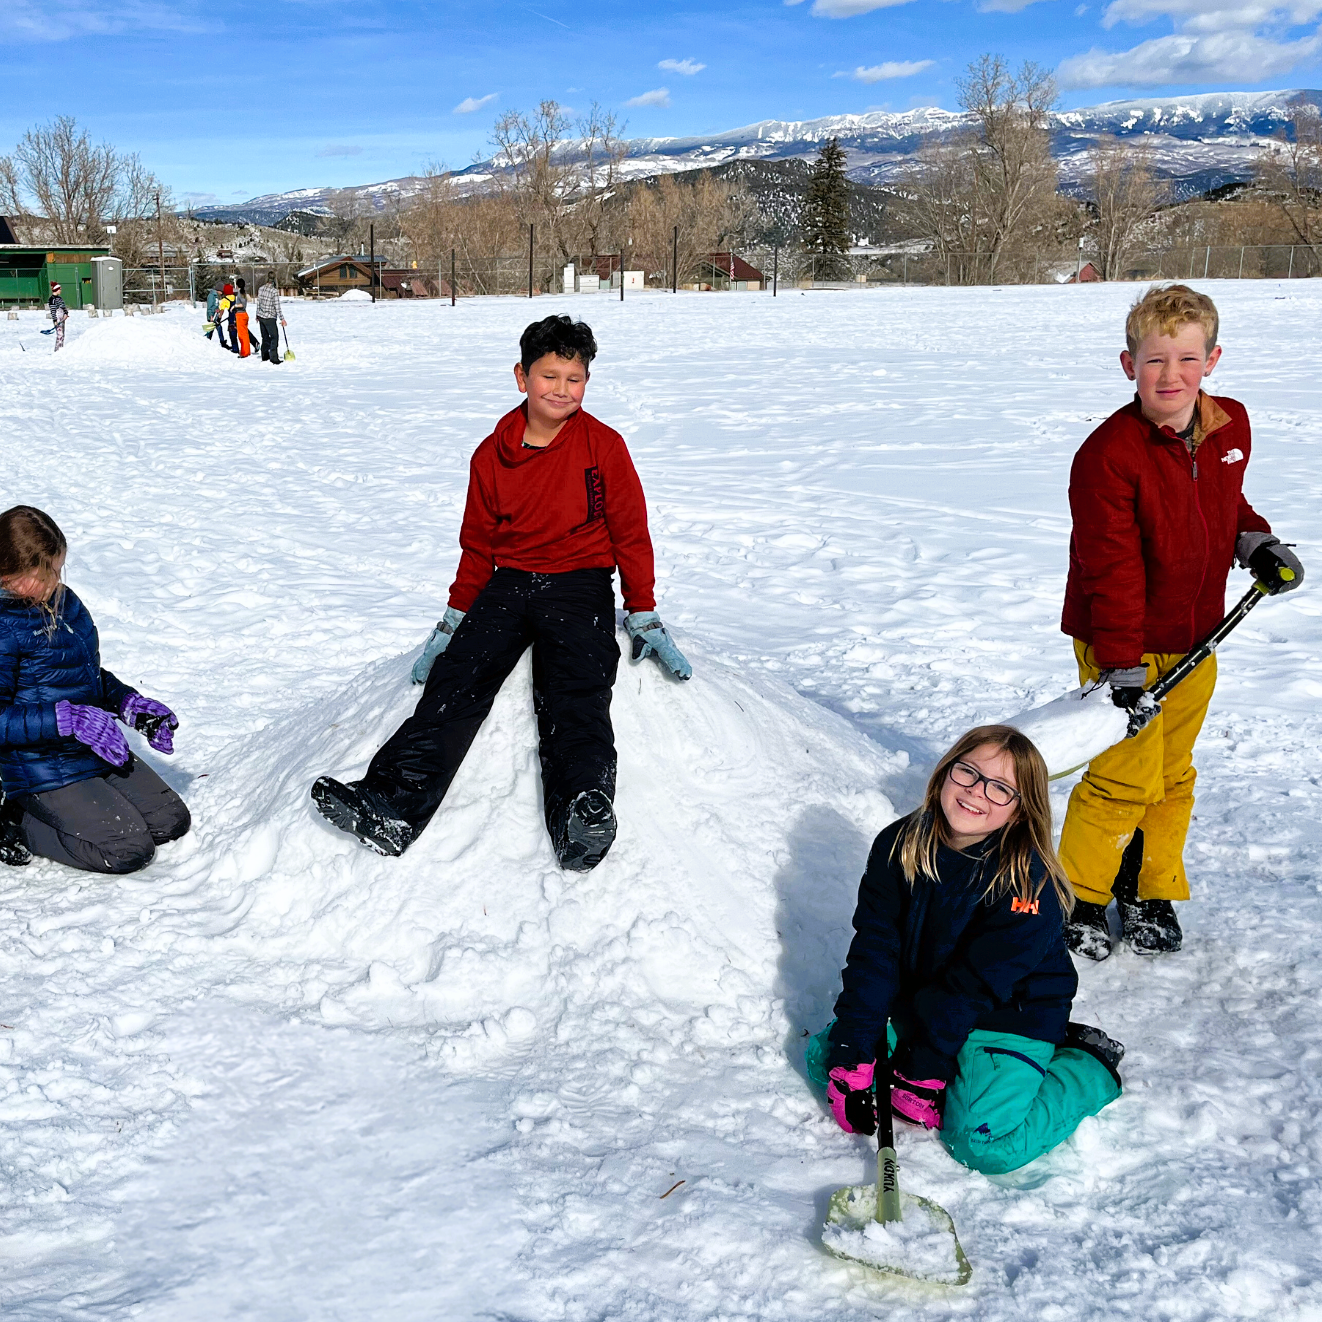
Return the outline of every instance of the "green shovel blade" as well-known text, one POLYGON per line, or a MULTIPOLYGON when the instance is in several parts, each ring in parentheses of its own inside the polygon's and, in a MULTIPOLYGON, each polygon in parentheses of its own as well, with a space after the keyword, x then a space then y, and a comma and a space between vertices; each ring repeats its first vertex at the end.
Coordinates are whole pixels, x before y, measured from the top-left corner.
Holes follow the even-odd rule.
POLYGON ((833 1254, 883 1274, 916 1281, 947 1285, 963 1285, 969 1281, 973 1270, 958 1240, 953 1221, 945 1210, 931 1200, 897 1191, 901 1215, 898 1221, 877 1221, 878 1185, 870 1184, 838 1189, 831 1197, 823 1233, 823 1245, 833 1254))

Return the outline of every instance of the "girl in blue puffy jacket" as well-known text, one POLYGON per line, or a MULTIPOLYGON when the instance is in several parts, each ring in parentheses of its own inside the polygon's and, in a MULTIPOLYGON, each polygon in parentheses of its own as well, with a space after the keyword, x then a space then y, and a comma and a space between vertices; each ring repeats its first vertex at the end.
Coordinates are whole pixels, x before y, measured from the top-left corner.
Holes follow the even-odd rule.
MULTIPOLYGON (((177 719, 166 706, 135 691, 100 666, 98 631, 80 599, 60 581, 68 544, 53 518, 31 506, 17 506, 0 515, 0 778, 7 799, 3 809, 10 838, 32 852, 79 869, 107 873, 131 873, 151 862, 157 845, 183 836, 191 825, 187 807, 147 764, 132 754, 118 722, 144 731, 152 748, 171 754, 177 719)), ((20 850, 0 851, 6 861, 22 861, 20 850)))
POLYGON ((874 1133, 877 1105, 887 1105, 901 1118, 934 1130, 955 1159, 983 1172, 1001 1173, 1017 1168, 1065 1140, 1083 1120, 1121 1094, 1118 1066, 1124 1049, 1099 1030, 1069 1021, 1078 979, 1064 942, 1063 923, 1074 899, 1052 844, 1047 768, 1028 738, 1009 726, 985 726, 969 731, 939 760, 920 809, 889 826, 875 839, 863 877, 835 1020, 808 1047, 808 1073, 825 1088, 834 1116, 847 1132, 874 1133))

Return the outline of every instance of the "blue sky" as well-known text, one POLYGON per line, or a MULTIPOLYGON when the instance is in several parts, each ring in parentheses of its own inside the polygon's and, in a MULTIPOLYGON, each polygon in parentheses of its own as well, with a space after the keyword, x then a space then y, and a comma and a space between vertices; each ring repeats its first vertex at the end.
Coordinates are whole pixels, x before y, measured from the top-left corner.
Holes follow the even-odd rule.
POLYGON ((0 84, 0 152, 6 151, 30 124, 71 113, 97 137, 138 153, 180 195, 225 202, 292 188, 364 183, 417 172, 432 160, 459 167, 488 152, 490 126, 499 113, 550 97, 578 110, 596 101, 625 117, 629 136, 701 134, 769 118, 797 119, 882 108, 956 104, 955 80, 970 60, 987 51, 1059 69, 1066 107, 1134 95, 1320 85, 1322 0, 948 0, 747 0, 743 3, 519 3, 514 0, 262 0, 0 0, 0 33, 7 72, 0 84))

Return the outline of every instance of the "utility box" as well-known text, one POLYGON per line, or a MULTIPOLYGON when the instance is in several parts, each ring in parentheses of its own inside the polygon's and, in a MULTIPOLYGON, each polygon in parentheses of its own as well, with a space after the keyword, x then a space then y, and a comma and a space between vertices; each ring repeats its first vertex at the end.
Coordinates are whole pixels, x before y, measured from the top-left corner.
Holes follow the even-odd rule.
POLYGON ((564 293, 572 293, 577 292, 575 264, 571 263, 564 266, 562 277, 562 289, 564 293))
POLYGON ((123 260, 109 255, 92 259, 92 302, 101 311, 123 309, 123 260))
POLYGON ((578 292, 582 293, 597 292, 600 290, 600 276, 594 273, 592 274, 583 273, 578 276, 578 292))
POLYGON ((634 271, 627 270, 623 272, 624 280, 624 286, 626 290, 641 290, 646 287, 645 280, 645 272, 636 270, 634 271))

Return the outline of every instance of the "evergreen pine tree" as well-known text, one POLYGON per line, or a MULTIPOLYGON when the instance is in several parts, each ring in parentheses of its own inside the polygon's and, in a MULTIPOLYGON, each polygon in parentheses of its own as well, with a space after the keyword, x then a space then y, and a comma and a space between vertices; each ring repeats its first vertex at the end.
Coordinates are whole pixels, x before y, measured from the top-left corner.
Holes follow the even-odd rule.
POLYGON ((815 255, 814 271, 817 279, 846 279, 851 271, 846 252, 850 244, 848 186, 845 171, 846 157, 837 139, 833 137, 823 145, 811 169, 803 214, 803 238, 806 251, 815 255))

